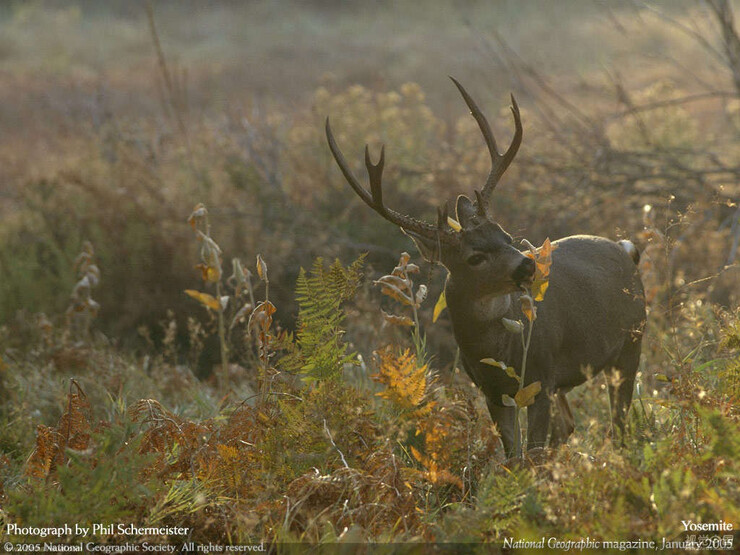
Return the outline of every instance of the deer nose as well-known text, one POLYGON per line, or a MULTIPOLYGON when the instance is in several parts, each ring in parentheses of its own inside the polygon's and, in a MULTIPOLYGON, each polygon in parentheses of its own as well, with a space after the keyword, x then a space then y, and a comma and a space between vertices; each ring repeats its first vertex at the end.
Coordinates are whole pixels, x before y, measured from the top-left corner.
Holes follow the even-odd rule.
POLYGON ((524 258, 517 268, 515 270, 512 277, 516 284, 520 284, 525 281, 531 280, 534 275, 535 271, 535 261, 528 257, 524 257, 524 258))

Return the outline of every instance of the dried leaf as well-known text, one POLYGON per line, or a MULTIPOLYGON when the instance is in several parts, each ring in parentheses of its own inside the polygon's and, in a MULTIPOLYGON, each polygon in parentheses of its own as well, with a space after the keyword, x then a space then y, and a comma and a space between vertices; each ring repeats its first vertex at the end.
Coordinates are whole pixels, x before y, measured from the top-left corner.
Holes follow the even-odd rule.
POLYGON ((257 306, 252 312, 249 319, 249 324, 250 329, 255 326, 263 331, 267 331, 272 323, 272 316, 276 311, 275 305, 268 301, 263 301, 257 305, 257 306))
POLYGON ((88 298, 85 303, 88 312, 92 317, 96 317, 99 311, 100 307, 99 303, 92 299, 93 298, 88 298))
POLYGON ((415 298, 416 306, 419 307, 426 298, 427 294, 427 289, 426 285, 421 284, 423 285, 420 285, 415 296, 415 298))
POLYGON ((220 256, 222 251, 217 243, 209 236, 202 234, 201 261, 209 266, 220 268, 220 256))
POLYGON ((238 258, 232 258, 232 265, 233 271, 228 281, 234 288, 236 296, 239 297, 243 289, 247 288, 247 274, 238 258))
POLYGON ((257 271, 259 279, 266 282, 268 281, 268 271, 267 266, 265 262, 261 256, 261 254, 257 254, 257 271))
POLYGON ((549 277, 550 271, 551 260, 547 262, 544 262, 540 260, 536 260, 536 277, 540 277, 545 278, 549 277))
POLYGON ((549 238, 546 238, 542 246, 538 249, 538 253, 540 257, 544 259, 552 257, 552 253, 555 248, 551 243, 549 238))
POLYGON ((415 302, 410 295, 411 289, 407 280, 395 275, 386 275, 374 282, 376 285, 380 285, 382 293, 395 299, 403 304, 411 306, 415 302))
POLYGON ((506 318, 501 318, 501 321, 505 329, 509 332, 515 334, 519 334, 523 331, 524 327, 522 322, 518 320, 513 320, 506 318))
POLYGON ((536 319, 536 307, 534 306, 534 302, 531 296, 527 295, 522 295, 520 298, 521 305, 521 309, 524 314, 531 323, 536 319))
POLYGON ((100 279, 100 272, 98 268, 95 264, 91 264, 86 271, 85 276, 88 280, 92 289, 98 286, 100 279))
POLYGON ((205 293, 195 290, 189 290, 185 290, 186 294, 198 301, 208 308, 214 310, 218 311, 220 307, 219 301, 214 297, 209 294, 205 293))
POLYGON ((207 209, 203 203, 198 203, 194 208, 192 212, 187 221, 191 226, 195 230, 200 223, 204 220, 207 215, 207 209))
POLYGON ((517 405, 516 401, 513 398, 506 394, 502 394, 502 404, 507 407, 516 407, 517 405))
POLYGON ((239 309, 232 320, 229 329, 231 329, 237 324, 245 320, 246 316, 250 313, 253 307, 250 303, 247 303, 239 309))
POLYGON ((393 315, 381 310, 381 312, 386 322, 393 325, 410 326, 414 326, 414 322, 411 318, 407 316, 403 316, 393 315))
POLYGON ((531 383, 517 392, 514 399, 517 405, 521 408, 526 407, 534 403, 535 396, 541 391, 541 381, 537 381, 531 383))
POLYGON ((406 272, 409 273, 418 273, 421 271, 420 270, 419 266, 413 263, 409 263, 406 267, 406 272))

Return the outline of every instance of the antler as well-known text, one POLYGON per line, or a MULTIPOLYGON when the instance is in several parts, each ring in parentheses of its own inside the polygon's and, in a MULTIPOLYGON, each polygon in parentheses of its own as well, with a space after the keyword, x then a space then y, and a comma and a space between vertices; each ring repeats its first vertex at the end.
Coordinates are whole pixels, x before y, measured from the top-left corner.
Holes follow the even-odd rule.
POLYGON ((488 122, 475 102, 460 83, 455 78, 450 77, 463 97, 473 116, 477 122, 486 142, 492 161, 492 168, 485 184, 481 191, 480 195, 487 205, 490 200, 490 197, 498 182, 514 158, 520 146, 523 132, 519 109, 513 95, 511 95, 512 104, 511 109, 513 114, 515 126, 515 134, 509 147, 503 155, 498 152, 496 142, 488 122))
POLYGON ((384 166, 384 145, 381 149, 380 157, 377 164, 373 164, 370 158, 368 146, 365 147, 365 164, 368 172, 370 187, 369 193, 359 182, 353 174, 335 140, 327 116, 326 123, 326 135, 329 146, 334 158, 347 181, 359 197, 370 207, 387 220, 409 231, 430 239, 451 243, 455 242, 453 231, 446 225, 446 206, 444 222, 440 220, 436 226, 420 221, 410 216, 404 215, 386 207, 383 202, 382 195, 382 174, 384 166))

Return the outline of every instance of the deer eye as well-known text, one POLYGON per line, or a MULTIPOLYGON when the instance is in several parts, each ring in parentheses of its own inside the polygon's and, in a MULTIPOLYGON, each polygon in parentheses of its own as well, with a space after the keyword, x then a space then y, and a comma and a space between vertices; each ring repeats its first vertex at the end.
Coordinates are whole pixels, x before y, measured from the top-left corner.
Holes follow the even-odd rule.
POLYGON ((484 262, 486 260, 486 256, 482 254, 474 254, 467 259, 467 264, 471 266, 477 266, 484 262))

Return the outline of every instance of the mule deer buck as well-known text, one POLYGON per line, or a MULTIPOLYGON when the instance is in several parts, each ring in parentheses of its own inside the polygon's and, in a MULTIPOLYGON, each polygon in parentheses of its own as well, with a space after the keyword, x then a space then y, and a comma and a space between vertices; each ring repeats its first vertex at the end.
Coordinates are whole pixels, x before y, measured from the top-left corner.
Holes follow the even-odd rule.
MULTIPOLYGON (((448 225, 447 206, 439 209, 436 226, 390 209, 383 202, 381 181, 384 163, 384 146, 377 164, 372 163, 366 145, 365 162, 369 176, 369 192, 357 180, 336 143, 327 117, 326 132, 329 147, 342 173, 358 196, 371 208, 409 235, 427 260, 441 263, 448 271, 445 292, 454 333, 466 372, 485 396, 492 420, 497 424, 507 457, 513 455, 515 409, 503 404, 502 395, 515 396, 519 383, 497 368, 479 362, 488 356, 516 368, 522 361, 523 349, 519 336, 506 331, 501 318, 523 320, 518 298, 534 278, 535 262, 514 246, 512 238, 493 218, 488 208, 492 192, 515 156, 521 142, 523 130, 517 103, 511 96, 515 131, 512 143, 503 155, 499 153, 490 127, 484 115, 460 83, 452 79, 477 122, 491 156, 492 168, 485 184, 473 200, 462 194, 456 200, 456 216, 461 228, 458 232, 448 225)), ((528 449, 545 446, 552 418, 551 447, 563 443, 574 430, 574 420, 564 394, 585 381, 587 373, 606 372, 614 430, 622 435, 631 400, 641 349, 642 333, 646 317, 643 287, 637 268, 639 253, 629 240, 617 242, 596 236, 577 235, 555 240, 549 289, 539 306, 529 351, 525 385, 540 380, 543 389, 528 410, 528 449)))

